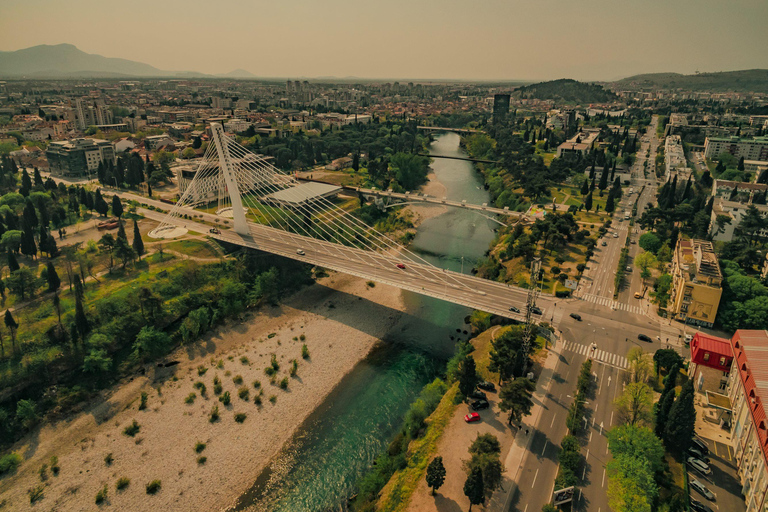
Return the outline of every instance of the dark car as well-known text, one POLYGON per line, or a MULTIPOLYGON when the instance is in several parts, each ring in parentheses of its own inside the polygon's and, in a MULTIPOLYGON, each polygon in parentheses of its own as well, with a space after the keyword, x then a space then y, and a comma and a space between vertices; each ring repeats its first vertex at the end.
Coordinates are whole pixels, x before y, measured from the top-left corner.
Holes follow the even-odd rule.
POLYGON ((695 448, 703 454, 705 455, 709 454, 709 449, 707 445, 702 440, 695 437, 691 440, 691 442, 693 447, 695 448))
POLYGON ((581 316, 575 313, 571 313, 570 316, 572 318, 578 321, 582 321, 582 320, 581 316))
POLYGON ((477 410, 481 410, 489 408, 489 402, 486 400, 476 400, 471 402, 471 408, 477 411, 477 410))
POLYGON ((710 459, 699 450, 695 447, 691 447, 688 449, 688 453, 690 456, 700 460, 706 463, 710 463, 710 459))
POLYGON ((477 390, 474 390, 470 393, 469 398, 481 400, 486 400, 487 398, 486 394, 481 391, 477 390))
POLYGON ((542 314, 542 310, 536 306, 532 306, 534 307, 531 307, 531 311, 533 314, 540 315, 542 314))
POLYGON ((713 510, 712 509, 701 502, 692 498, 690 498, 690 509, 696 512, 713 512, 713 510))
POLYGON ((639 334, 638 337, 639 340, 642 341, 648 342, 652 342, 652 339, 648 336, 644 334, 639 334))
POLYGON ((509 308, 509 311, 517 313, 520 313, 520 310, 516 307, 513 306, 509 308))
POLYGON ((477 388, 487 391, 495 392, 496 390, 495 386, 493 383, 486 381, 482 381, 477 384, 477 388))

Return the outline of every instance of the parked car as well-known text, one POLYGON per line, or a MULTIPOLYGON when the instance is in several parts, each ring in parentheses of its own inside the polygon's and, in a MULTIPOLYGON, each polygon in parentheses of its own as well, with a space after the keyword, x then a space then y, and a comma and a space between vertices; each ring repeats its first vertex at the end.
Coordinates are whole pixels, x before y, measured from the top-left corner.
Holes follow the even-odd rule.
POLYGON ((639 334, 638 337, 639 340, 642 341, 648 342, 652 342, 652 339, 648 336, 644 334, 639 334))
POLYGON ((477 388, 487 391, 495 392, 496 390, 495 386, 493 383, 486 381, 482 381, 477 384, 477 388))
POLYGON ((700 439, 696 437, 694 437, 691 441, 693 446, 702 453, 706 455, 707 454, 709 454, 709 449, 705 442, 704 442, 700 439))
POLYGON ((708 489, 700 482, 694 479, 689 484, 691 488, 692 488, 708 499, 708 500, 713 501, 715 497, 713 493, 708 489))
POLYGON ((582 321, 582 320, 581 316, 575 313, 571 313, 569 316, 574 319, 578 321, 582 321))
POLYGON ((480 417, 479 413, 475 412, 473 412, 464 416, 464 418, 465 422, 470 423, 480 421, 480 417))
POLYGON ((399 263, 395 266, 399 269, 406 269, 406 266, 404 264, 400 263, 399 263))
POLYGON ((299 255, 305 255, 305 252, 301 249, 297 249, 296 253, 299 255))
POLYGON ((619 237, 618 233, 613 233, 613 238, 617 238, 619 237))
POLYGON ((215 234, 220 234, 220 230, 216 228, 210 228, 209 231, 210 233, 215 234))
POLYGON ((637 299, 639 299, 643 297, 643 294, 640 292, 635 292, 634 294, 634 298, 637 299))
POLYGON ((520 313, 520 310, 516 307, 513 306, 509 308, 509 311, 517 313, 520 313))
POLYGON ((688 450, 688 455, 695 458, 708 464, 710 462, 709 458, 704 455, 701 451, 694 447, 690 447, 688 450))
POLYGON ((713 510, 712 509, 701 502, 692 498, 690 498, 690 508, 695 512, 713 512, 713 510))
POLYGON ((607 242, 606 241, 602 241, 601 245, 603 246, 607 246, 607 242))
POLYGON ((472 402, 471 403, 471 407, 475 410, 483 410, 489 408, 490 403, 486 400, 481 400, 483 399, 479 400, 476 400, 472 402))
POLYGON ((707 475, 711 474, 711 468, 704 462, 696 458, 692 457, 688 457, 687 461, 690 466, 701 473, 707 475))
POLYGON ((536 306, 531 307, 531 311, 533 314, 540 315, 542 314, 542 310, 536 306))
POLYGON ((486 394, 476 389, 470 393, 469 398, 481 400, 486 400, 487 398, 486 394))

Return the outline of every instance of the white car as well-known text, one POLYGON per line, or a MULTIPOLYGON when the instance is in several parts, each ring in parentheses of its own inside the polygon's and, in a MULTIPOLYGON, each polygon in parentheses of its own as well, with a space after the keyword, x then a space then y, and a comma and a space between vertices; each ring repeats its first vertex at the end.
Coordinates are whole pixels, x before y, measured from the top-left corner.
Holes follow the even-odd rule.
POLYGON ((297 249, 296 254, 301 255, 305 255, 305 252, 301 249, 297 249))
POLYGON ((613 233, 613 238, 617 238, 619 237, 618 233, 613 233))
POLYGON ((688 457, 687 461, 689 465, 701 473, 707 475, 711 474, 711 468, 707 464, 700 460, 693 457, 688 457))

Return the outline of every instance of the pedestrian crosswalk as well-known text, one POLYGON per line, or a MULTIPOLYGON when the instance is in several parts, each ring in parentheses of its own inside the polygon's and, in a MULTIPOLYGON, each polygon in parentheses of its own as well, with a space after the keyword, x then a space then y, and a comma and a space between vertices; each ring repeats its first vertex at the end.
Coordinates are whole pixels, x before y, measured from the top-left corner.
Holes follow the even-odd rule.
POLYGON ((592 350, 590 346, 570 341, 565 341, 563 348, 566 350, 590 357, 595 360, 607 365, 622 369, 626 369, 628 365, 626 358, 617 354, 611 353, 601 349, 599 347, 594 350, 592 350))
POLYGON ((581 298, 586 301, 601 305, 606 306, 618 311, 625 311, 636 314, 644 314, 644 311, 642 307, 634 305, 630 305, 619 302, 607 297, 604 297, 588 293, 584 293, 581 298))

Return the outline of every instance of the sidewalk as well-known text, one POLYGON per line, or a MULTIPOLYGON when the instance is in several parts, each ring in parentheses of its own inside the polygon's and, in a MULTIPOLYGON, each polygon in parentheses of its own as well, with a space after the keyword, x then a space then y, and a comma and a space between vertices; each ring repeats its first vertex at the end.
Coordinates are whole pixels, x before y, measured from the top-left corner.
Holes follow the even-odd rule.
POLYGON ((533 434, 538 425, 555 368, 560 356, 559 346, 562 342, 562 338, 558 336, 557 342, 552 346, 545 361, 533 395, 534 405, 529 416, 524 421, 521 429, 515 437, 512 445, 503 462, 505 469, 503 474, 501 487, 491 497, 485 509, 496 511, 506 511, 517 490, 517 482, 520 470, 525 466, 529 453, 529 447, 534 437, 533 434), (531 432, 527 435, 521 434, 526 428, 531 432))

